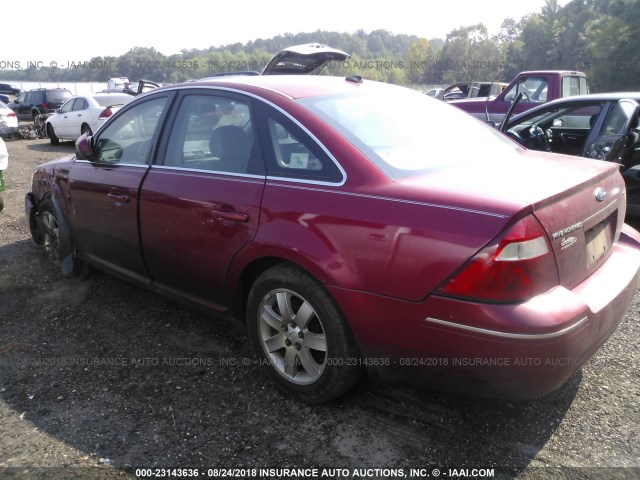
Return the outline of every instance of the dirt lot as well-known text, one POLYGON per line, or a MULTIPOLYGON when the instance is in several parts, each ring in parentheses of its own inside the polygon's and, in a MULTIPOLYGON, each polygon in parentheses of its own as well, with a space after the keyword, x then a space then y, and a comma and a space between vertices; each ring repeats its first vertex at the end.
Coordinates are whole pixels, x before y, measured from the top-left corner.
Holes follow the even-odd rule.
MULTIPOLYGON (((596 357, 560 390, 534 402, 512 402, 478 399, 411 387, 380 385, 365 382, 338 403, 310 408, 276 392, 252 354, 242 329, 97 272, 88 279, 63 279, 31 240, 23 216, 23 201, 33 169, 42 162, 73 151, 71 143, 52 148, 46 140, 9 142, 10 161, 6 210, 0 215, 0 477, 19 478, 127 478, 140 468, 201 468, 199 478, 231 473, 243 478, 259 477, 260 468, 283 469, 318 468, 317 478, 380 477, 421 468, 423 476, 450 478, 462 473, 488 473, 447 469, 492 469, 499 478, 640 478, 640 293, 620 328, 596 357), (346 469, 324 477, 321 468, 346 469), (212 469, 248 469, 222 473, 212 469)), ((272 471, 267 478, 283 477, 292 470, 272 471)), ((314 478, 312 470, 294 478, 314 478)))

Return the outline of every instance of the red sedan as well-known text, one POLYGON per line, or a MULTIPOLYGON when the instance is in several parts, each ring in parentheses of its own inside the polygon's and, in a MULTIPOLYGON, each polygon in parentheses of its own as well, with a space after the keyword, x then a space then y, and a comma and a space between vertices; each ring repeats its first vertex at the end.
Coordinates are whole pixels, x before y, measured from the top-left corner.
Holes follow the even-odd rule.
POLYGON ((80 137, 76 154, 38 167, 26 203, 26 213, 35 242, 44 245, 66 276, 94 266, 187 303, 230 314, 247 325, 248 335, 280 388, 308 402, 330 401, 350 389, 366 371, 387 380, 419 380, 453 389, 466 388, 483 394, 521 398, 543 395, 562 385, 607 339, 623 319, 640 279, 640 234, 624 224, 626 188, 615 164, 529 151, 456 108, 407 89, 352 77, 254 76, 184 84, 154 90, 123 107, 92 137, 80 137))

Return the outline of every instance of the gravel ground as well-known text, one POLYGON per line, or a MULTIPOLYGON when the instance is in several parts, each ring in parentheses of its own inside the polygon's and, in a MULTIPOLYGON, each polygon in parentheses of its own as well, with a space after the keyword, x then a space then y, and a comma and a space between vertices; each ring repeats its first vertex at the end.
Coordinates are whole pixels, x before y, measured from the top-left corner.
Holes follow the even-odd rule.
MULTIPOLYGON (((448 478, 492 473, 470 469, 491 469, 498 478, 640 478, 640 324, 640 293, 619 329, 595 357, 562 388, 544 398, 523 403, 480 399, 413 387, 381 385, 363 381, 352 393, 330 405, 309 407, 285 397, 273 387, 251 353, 244 331, 235 325, 188 308, 96 271, 89 279, 64 279, 31 240, 23 215, 23 201, 33 169, 42 162, 73 151, 72 143, 51 147, 46 140, 8 142, 10 157, 5 211, 0 216, 0 478, 132 478, 140 468, 200 468, 199 477, 222 477, 225 472, 244 478, 259 477, 261 468, 279 469, 259 478, 284 478, 298 468, 317 469, 317 478, 387 478, 398 472, 410 476, 410 469, 425 469, 420 476, 448 478), (213 469, 238 469, 230 473, 213 469), (322 472, 322 468, 343 470, 322 472)), ((313 478, 314 471, 308 470, 288 478, 313 478)), ((190 476, 188 471, 173 471, 173 476, 190 476)))

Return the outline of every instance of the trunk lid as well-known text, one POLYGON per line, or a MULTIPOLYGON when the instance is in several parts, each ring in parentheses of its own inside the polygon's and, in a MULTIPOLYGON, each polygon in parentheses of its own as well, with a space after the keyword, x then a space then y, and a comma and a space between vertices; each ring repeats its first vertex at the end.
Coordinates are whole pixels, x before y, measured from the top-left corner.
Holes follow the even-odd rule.
POLYGON ((351 56, 345 52, 316 43, 293 46, 285 49, 277 53, 270 61, 261 74, 266 75, 299 74, 308 75, 318 75, 328 62, 333 61, 342 62, 351 56))
POLYGON ((391 187, 396 195, 421 196, 427 201, 501 215, 505 219, 502 230, 528 213, 534 213, 544 228, 556 260, 561 285, 571 289, 588 277, 608 258, 614 242, 618 239, 626 211, 626 200, 624 182, 616 164, 573 157, 535 152, 526 152, 513 155, 517 158, 501 156, 493 159, 484 157, 482 162, 453 166, 421 177, 404 180, 391 187))

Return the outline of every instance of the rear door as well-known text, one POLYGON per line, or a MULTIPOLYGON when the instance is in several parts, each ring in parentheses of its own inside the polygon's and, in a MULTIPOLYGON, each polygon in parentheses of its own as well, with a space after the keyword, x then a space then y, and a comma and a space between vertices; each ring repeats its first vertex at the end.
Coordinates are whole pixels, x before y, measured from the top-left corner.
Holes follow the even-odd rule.
POLYGON ((142 245, 146 263, 156 286, 172 294, 214 309, 224 310, 226 304, 225 289, 227 271, 231 261, 240 248, 252 240, 256 234, 262 197, 266 178, 264 165, 258 145, 254 140, 254 124, 251 103, 247 98, 226 92, 204 89, 180 93, 174 115, 170 120, 172 127, 164 138, 158 160, 150 169, 140 193, 140 224, 142 245))

